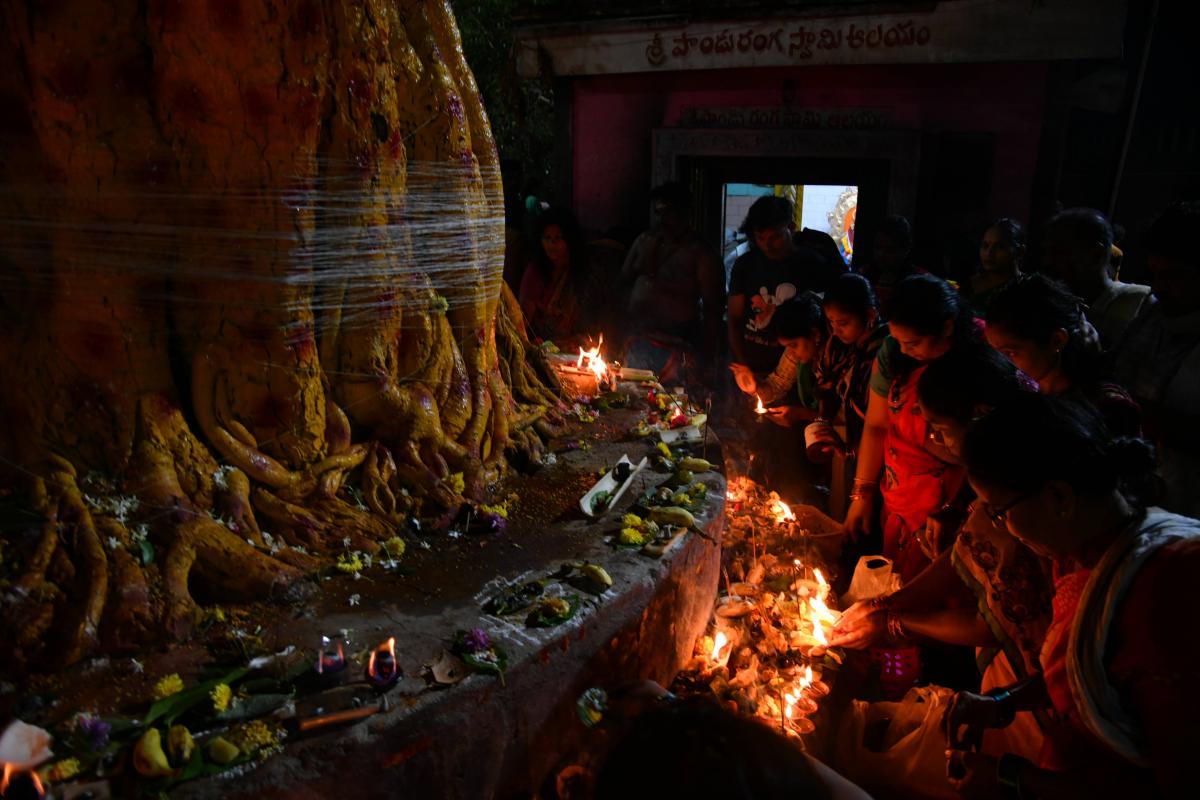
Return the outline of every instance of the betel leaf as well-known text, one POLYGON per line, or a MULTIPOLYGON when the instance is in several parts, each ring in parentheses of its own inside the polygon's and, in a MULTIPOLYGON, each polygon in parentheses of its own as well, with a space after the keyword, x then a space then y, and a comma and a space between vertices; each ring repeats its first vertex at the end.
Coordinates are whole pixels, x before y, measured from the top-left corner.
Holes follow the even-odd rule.
POLYGON ((520 584, 513 584, 505 588, 488 600, 483 607, 484 612, 497 616, 502 616, 523 611, 529 607, 542 593, 546 584, 545 580, 536 580, 520 584))
POLYGON ((142 721, 143 726, 149 726, 161 718, 168 727, 181 715, 209 697, 209 693, 218 685, 222 683, 230 685, 250 671, 245 667, 240 667, 219 678, 209 680, 157 701, 151 707, 142 721))
POLYGON ((500 677, 503 683, 503 675, 507 668, 508 661, 506 652, 498 645, 494 644, 488 649, 495 660, 482 658, 480 653, 473 653, 465 652, 460 654, 461 659, 476 672, 494 674, 500 677))
POLYGON ((558 599, 566 601, 566 607, 563 611, 556 610, 551 602, 555 598, 548 598, 537 605, 527 618, 527 624, 531 627, 536 627, 540 628, 557 626, 571 619, 576 613, 580 604, 580 599, 578 595, 571 595, 558 599))

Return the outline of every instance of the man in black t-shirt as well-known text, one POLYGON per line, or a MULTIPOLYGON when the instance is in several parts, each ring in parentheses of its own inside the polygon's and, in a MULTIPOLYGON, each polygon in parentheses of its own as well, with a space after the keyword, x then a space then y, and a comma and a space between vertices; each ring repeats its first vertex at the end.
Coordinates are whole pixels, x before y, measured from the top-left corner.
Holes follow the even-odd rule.
POLYGON ((782 352, 770 323, 776 307, 805 291, 822 293, 832 280, 846 270, 843 262, 830 264, 810 248, 796 246, 793 204, 784 197, 767 196, 758 199, 750 208, 741 230, 749 236, 753 245, 750 251, 737 259, 732 268, 728 293, 728 329, 733 363, 746 365, 754 373, 769 373, 776 365, 782 352))

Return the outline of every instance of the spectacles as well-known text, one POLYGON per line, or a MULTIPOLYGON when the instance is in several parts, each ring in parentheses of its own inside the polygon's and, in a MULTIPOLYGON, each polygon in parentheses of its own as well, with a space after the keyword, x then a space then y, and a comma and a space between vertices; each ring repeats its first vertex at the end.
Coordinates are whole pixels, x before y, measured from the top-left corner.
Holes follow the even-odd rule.
MULTIPOLYGON (((992 523, 997 526, 1004 525, 1007 521, 1008 514, 1018 505, 1038 493, 1038 490, 1032 490, 1021 494, 1001 508, 997 509, 992 508, 989 504, 985 503, 981 505, 982 510, 992 523)), ((968 514, 974 509, 969 507, 968 514)))

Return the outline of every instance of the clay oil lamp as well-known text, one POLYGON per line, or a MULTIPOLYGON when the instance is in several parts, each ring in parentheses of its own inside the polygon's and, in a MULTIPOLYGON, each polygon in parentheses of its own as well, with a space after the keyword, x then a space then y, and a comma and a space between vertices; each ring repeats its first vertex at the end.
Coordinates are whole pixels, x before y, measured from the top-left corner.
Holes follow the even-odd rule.
POLYGON ((331 639, 326 636, 322 636, 320 649, 319 649, 315 665, 315 669, 322 683, 335 683, 341 680, 341 674, 345 669, 347 665, 342 643, 339 639, 336 644, 336 649, 331 648, 331 639))
POLYGON ((788 735, 798 735, 810 733, 815 730, 815 724, 808 718, 808 714, 816 710, 815 703, 810 707, 811 700, 804 697, 800 691, 792 692, 790 691, 781 695, 781 725, 783 732, 788 735))
POLYGON ((398 681, 402 672, 395 656, 395 638, 391 637, 380 645, 370 653, 366 670, 366 678, 378 691, 386 691, 392 688, 398 681))
POLYGON ((762 402, 761 397, 756 394, 756 398, 757 404, 755 410, 756 418, 756 422, 763 422, 767 411, 762 402))
POLYGON ((811 665, 807 665, 805 670, 805 674, 802 680, 802 690, 805 694, 814 698, 821 698, 829 695, 831 690, 828 684, 818 678, 814 679, 814 674, 811 665))

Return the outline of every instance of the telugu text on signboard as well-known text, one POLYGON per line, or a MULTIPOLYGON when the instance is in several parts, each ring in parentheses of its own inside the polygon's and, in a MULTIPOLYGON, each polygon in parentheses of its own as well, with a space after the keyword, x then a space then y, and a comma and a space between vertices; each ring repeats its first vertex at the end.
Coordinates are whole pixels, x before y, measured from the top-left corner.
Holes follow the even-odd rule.
POLYGON ((780 27, 766 27, 726 28, 718 32, 695 34, 685 28, 676 35, 656 33, 645 49, 646 62, 653 67, 663 66, 673 59, 686 59, 693 54, 704 56, 772 52, 783 54, 798 61, 812 60, 815 51, 851 50, 889 48, 923 48, 930 44, 932 35, 929 27, 909 19, 886 25, 882 24, 868 25, 852 22, 842 27, 818 27, 799 25, 791 29, 780 27))

